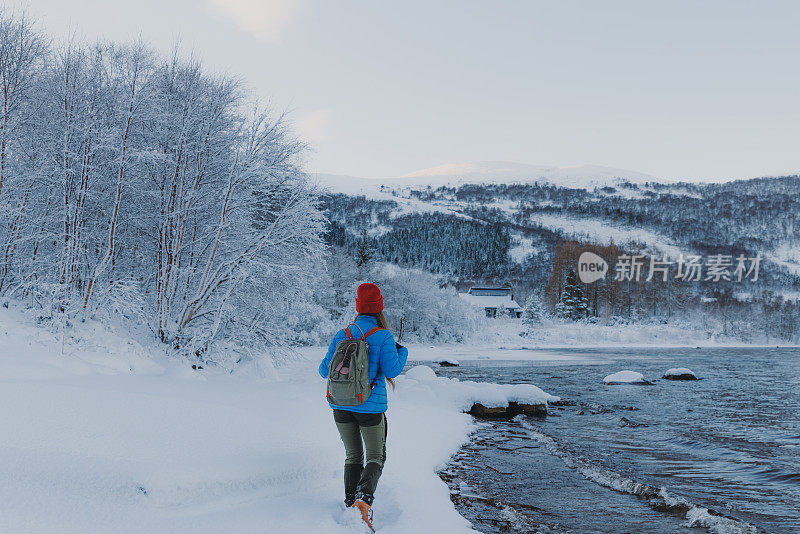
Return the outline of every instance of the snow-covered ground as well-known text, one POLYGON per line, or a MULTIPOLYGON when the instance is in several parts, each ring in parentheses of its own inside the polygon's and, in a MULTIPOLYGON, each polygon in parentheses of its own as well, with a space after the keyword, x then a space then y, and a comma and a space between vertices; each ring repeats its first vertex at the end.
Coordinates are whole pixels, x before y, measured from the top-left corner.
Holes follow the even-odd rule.
MULTIPOLYGON (((301 350, 297 359, 268 373, 251 367, 232 374, 214 370, 192 370, 188 362, 173 359, 91 322, 68 328, 63 339, 13 308, 0 310, 0 403, 4 428, 1 439, 0 532, 51 533, 120 532, 219 533, 307 532, 344 533, 362 532, 359 518, 341 505, 343 448, 324 397, 324 382, 317 374, 320 349, 301 350)), ((533 386, 496 387, 438 378, 427 367, 398 378, 396 392, 390 392, 388 458, 375 501, 375 524, 382 533, 435 532, 449 533, 472 532, 471 527, 453 508, 447 487, 436 474, 475 429, 471 417, 461 412, 472 402, 501 406, 511 400, 544 401, 550 396, 533 386)))
POLYGON ((649 249, 660 252, 663 256, 657 259, 677 259, 681 253, 689 253, 685 250, 681 250, 669 237, 645 229, 616 225, 597 219, 586 219, 557 214, 536 214, 531 217, 531 221, 545 228, 558 231, 575 238, 584 238, 591 242, 601 244, 609 244, 613 242, 619 244, 625 244, 630 242, 645 243, 649 249))
POLYGON ((531 238, 526 237, 519 235, 514 235, 511 248, 509 250, 509 256, 515 263, 521 263, 529 256, 534 253, 536 249, 534 247, 531 238))
POLYGON ((469 219, 469 217, 461 213, 456 209, 443 204, 426 202, 413 198, 397 194, 386 182, 381 180, 360 178, 342 175, 324 174, 315 174, 313 178, 318 186, 326 191, 351 195, 363 195, 370 199, 392 201, 398 204, 391 214, 395 217, 413 213, 441 213, 469 219))

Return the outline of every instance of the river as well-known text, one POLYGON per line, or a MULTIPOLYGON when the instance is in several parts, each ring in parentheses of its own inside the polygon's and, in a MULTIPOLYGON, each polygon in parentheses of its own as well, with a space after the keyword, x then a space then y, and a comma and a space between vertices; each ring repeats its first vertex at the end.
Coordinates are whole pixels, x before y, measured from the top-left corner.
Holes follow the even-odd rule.
POLYGON ((482 422, 470 443, 461 449, 441 475, 451 487, 451 496, 460 512, 482 532, 660 533, 665 532, 800 532, 800 349, 783 348, 579 349, 520 352, 520 360, 462 360, 459 367, 444 367, 428 362, 440 376, 495 383, 532 383, 561 398, 563 405, 551 407, 547 418, 518 417, 511 421, 482 422), (653 386, 603 385, 602 377, 623 369, 638 371, 654 382, 653 386), (689 367, 702 381, 668 381, 660 378, 671 367, 689 367))

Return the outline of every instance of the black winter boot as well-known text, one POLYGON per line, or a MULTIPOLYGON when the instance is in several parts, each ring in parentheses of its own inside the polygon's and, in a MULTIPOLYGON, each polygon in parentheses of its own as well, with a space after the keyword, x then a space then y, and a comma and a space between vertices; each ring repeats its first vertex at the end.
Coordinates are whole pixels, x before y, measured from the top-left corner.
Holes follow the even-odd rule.
POLYGON ((349 508, 355 503, 357 487, 362 474, 363 468, 360 464, 345 464, 344 469, 345 506, 349 508))
POLYGON ((377 484, 382 472, 382 467, 380 464, 373 462, 368 462, 361 475, 356 492, 356 498, 361 500, 371 506, 374 499, 374 494, 377 484))

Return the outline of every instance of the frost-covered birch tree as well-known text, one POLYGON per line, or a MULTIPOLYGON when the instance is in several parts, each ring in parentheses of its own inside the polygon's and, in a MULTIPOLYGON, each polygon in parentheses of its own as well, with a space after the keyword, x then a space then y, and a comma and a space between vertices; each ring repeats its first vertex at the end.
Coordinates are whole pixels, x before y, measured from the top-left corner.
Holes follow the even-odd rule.
POLYGON ((41 308, 43 314, 123 316, 145 322, 159 340, 178 350, 207 359, 212 342, 219 340, 253 346, 280 344, 288 337, 278 319, 299 304, 310 314, 304 290, 308 278, 319 274, 324 219, 316 206, 317 195, 300 166, 305 145, 293 137, 287 117, 259 107, 236 78, 207 74, 197 60, 183 58, 177 50, 168 58, 161 58, 142 43, 129 44, 68 42, 50 47, 24 15, 0 14, 0 106, 0 203, 4 208, 0 238, 0 294, 21 298, 41 308))
POLYGON ((32 186, 29 174, 31 154, 25 145, 28 136, 26 130, 36 113, 37 105, 35 97, 42 72, 47 49, 44 37, 31 20, 24 13, 13 16, 4 16, 0 12, 0 247, 0 294, 8 290, 10 270, 24 233, 28 204, 31 199, 32 186))

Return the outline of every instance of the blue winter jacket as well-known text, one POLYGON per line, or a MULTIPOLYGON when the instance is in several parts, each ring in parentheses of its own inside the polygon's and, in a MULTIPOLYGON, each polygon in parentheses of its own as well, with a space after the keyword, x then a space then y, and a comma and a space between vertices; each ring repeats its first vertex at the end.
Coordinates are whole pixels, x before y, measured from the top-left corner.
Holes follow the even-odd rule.
MULTIPOLYGON (((408 355, 407 348, 401 347, 398 351, 392 334, 387 330, 379 330, 366 338, 369 348, 368 354, 370 383, 375 382, 375 386, 367 400, 358 406, 339 406, 331 404, 332 408, 362 413, 384 413, 387 409, 387 399, 386 382, 384 377, 393 378, 399 375, 404 368, 408 355), (380 372, 376 381, 375 375, 380 372)), ((355 340, 377 325, 377 318, 366 315, 361 315, 356 318, 355 326, 350 326, 350 332, 355 340)), ((344 329, 338 331, 332 340, 326 355, 319 366, 319 374, 324 378, 328 377, 329 365, 338 343, 346 338, 344 329)))

